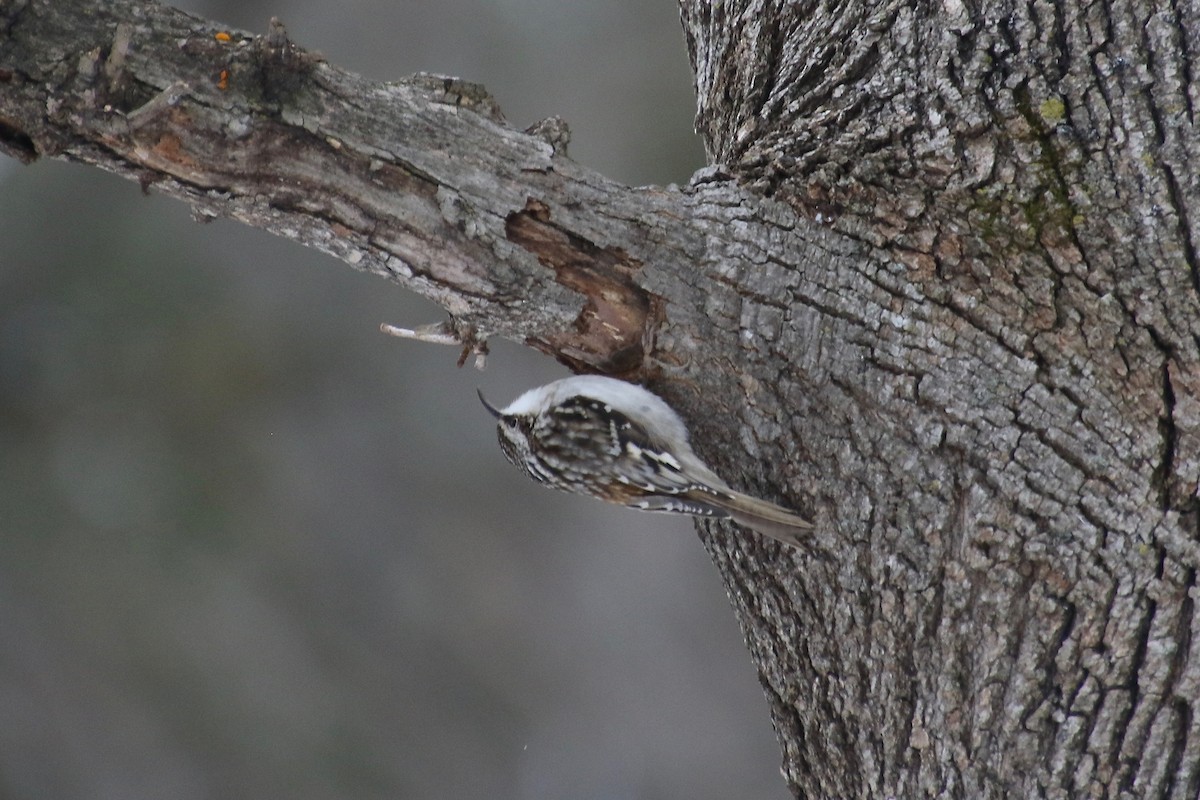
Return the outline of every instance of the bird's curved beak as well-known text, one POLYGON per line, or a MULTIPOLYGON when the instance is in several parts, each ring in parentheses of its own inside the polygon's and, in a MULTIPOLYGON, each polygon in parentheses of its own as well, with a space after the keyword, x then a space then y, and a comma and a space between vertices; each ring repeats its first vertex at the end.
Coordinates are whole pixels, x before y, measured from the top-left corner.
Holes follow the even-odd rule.
POLYGON ((483 395, 481 390, 477 388, 477 393, 481 402, 491 415, 498 419, 502 418, 503 415, 501 411, 489 403, 483 395))

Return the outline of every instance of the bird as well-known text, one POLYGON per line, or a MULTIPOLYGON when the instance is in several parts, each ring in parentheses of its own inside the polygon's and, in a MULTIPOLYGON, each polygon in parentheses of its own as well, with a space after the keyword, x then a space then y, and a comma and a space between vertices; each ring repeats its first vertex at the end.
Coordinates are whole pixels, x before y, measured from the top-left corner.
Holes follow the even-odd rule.
POLYGON ((565 378, 528 390, 504 408, 494 407, 479 390, 480 401, 497 422, 499 443, 505 458, 532 479, 555 489, 585 495, 643 511, 677 513, 732 521, 793 547, 800 547, 813 524, 790 510, 731 488, 693 452, 686 423, 666 402, 648 390, 628 382, 603 376, 585 375, 565 378))

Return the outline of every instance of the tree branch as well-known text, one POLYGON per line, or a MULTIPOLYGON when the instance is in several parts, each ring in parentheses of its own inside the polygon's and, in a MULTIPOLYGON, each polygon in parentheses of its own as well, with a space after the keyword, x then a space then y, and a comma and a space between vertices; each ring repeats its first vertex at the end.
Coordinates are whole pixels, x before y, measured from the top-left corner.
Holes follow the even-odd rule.
POLYGON ((644 264, 674 269, 688 261, 683 245, 695 246, 700 231, 688 231, 679 193, 628 189, 576 164, 555 149, 564 137, 558 127, 542 137, 510 129, 481 85, 426 74, 389 84, 371 82, 335 67, 289 42, 278 24, 266 37, 225 30, 179 11, 151 3, 122 0, 111 3, 16 4, 3 19, 7 37, 0 72, 0 148, 26 162, 40 156, 62 157, 102 167, 190 203, 201 217, 229 216, 327 252, 353 266, 383 275, 443 305, 461 330, 512 337, 554 355, 577 369, 640 375, 663 320, 665 301, 645 287, 644 264))

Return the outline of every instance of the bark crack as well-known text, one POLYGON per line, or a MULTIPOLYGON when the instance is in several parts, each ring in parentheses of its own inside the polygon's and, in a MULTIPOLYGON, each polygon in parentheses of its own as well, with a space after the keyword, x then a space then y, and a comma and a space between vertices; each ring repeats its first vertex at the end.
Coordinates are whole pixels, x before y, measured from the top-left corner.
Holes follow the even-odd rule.
POLYGON ((1140 674, 1146 665, 1150 638, 1158 605, 1157 601, 1142 594, 1138 599, 1144 603, 1144 610, 1139 616, 1133 651, 1125 680, 1117 687, 1128 694, 1124 706, 1118 714, 1107 762, 1117 766, 1115 784, 1125 791, 1132 792, 1137 774, 1137 760, 1127 754, 1133 750, 1142 750, 1145 745, 1145 732, 1133 730, 1131 723, 1138 711, 1143 698, 1144 691, 1140 681, 1140 674))
MULTIPOLYGON (((1179 434, 1175 420, 1176 397, 1171 377, 1171 357, 1167 353, 1160 364, 1162 410, 1158 422, 1158 432, 1160 440, 1159 459, 1151 474, 1151 484, 1157 491, 1160 510, 1167 511, 1173 508, 1172 488, 1175 471, 1175 460, 1179 434)), ((1163 343, 1155 342, 1162 348, 1163 343)))
POLYGON ((1185 260, 1188 266, 1193 289, 1200 296, 1200 258, 1198 258, 1196 244, 1191 237, 1191 227, 1188 214, 1188 204, 1174 171, 1168 164, 1163 164, 1162 169, 1172 207, 1178 221, 1178 233, 1185 260))
POLYGON ((1178 53, 1181 63, 1182 81, 1184 89, 1181 93, 1185 108, 1188 121, 1191 125, 1196 123, 1192 94, 1187 88, 1195 85, 1193 63, 1193 58, 1191 50, 1193 37, 1181 15, 1180 3, 1176 0, 1171 0, 1170 5, 1173 16, 1173 23, 1178 53))
MULTIPOLYGON (((1176 650, 1168 665, 1168 674, 1164 682, 1164 703, 1174 718, 1174 733, 1170 738, 1170 750, 1166 759, 1166 784, 1162 797, 1174 797, 1173 790, 1182 772, 1183 759, 1188 749, 1193 713, 1192 707, 1194 700, 1180 693, 1179 681, 1187 671, 1192 642, 1192 630, 1195 608, 1192 592, 1196 585, 1197 570, 1193 568, 1186 570, 1179 592, 1182 598, 1174 638, 1176 650)), ((1200 772, 1195 765, 1191 765, 1193 783, 1200 778, 1200 772)))

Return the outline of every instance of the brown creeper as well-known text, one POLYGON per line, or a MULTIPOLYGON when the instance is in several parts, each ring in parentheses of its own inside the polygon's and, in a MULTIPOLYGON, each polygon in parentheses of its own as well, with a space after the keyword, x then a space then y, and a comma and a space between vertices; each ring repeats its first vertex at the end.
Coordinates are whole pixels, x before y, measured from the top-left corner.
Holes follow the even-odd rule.
POLYGON ((717 518, 727 518, 795 547, 812 524, 780 506, 734 491, 694 454, 684 422, 662 399, 641 387, 615 379, 598 376, 574 376, 527 391, 505 408, 496 409, 479 393, 483 405, 498 419, 498 438, 505 457, 533 479, 556 489, 587 495, 640 510, 680 513, 717 518))

